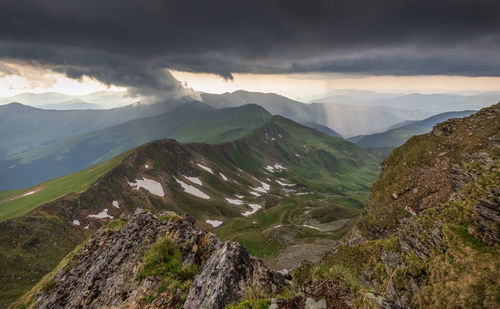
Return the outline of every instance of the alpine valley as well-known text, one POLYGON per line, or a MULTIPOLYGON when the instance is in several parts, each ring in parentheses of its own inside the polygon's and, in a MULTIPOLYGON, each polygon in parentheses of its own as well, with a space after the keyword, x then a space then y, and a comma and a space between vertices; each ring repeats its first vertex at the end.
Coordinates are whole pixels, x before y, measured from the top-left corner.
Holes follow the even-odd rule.
MULTIPOLYGON (((332 134, 327 134, 278 115, 273 116, 258 105, 214 109, 199 102, 179 103, 166 114, 135 120, 58 142, 76 145, 93 140, 106 160, 83 170, 30 187, 0 193, 0 217, 1 305, 22 308, 92 307, 279 308, 393 308, 441 306, 494 308, 500 305, 499 287, 500 193, 500 103, 481 110, 461 119, 455 118, 435 125, 429 133, 412 137, 382 162, 370 151, 332 134), (173 139, 157 139, 163 133, 184 141, 197 140, 210 143, 182 143, 173 139), (110 138, 121 139, 121 143, 110 143, 110 138)), ((77 156, 78 150, 70 150, 66 157, 77 156)), ((59 148, 86 149, 82 146, 63 146, 59 148)))

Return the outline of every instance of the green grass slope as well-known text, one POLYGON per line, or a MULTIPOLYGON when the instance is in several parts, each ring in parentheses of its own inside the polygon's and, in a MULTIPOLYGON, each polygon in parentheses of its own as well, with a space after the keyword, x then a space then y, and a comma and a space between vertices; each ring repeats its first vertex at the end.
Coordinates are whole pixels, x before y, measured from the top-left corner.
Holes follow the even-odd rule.
POLYGON ((48 181, 27 189, 6 191, 0 192, 0 222, 12 218, 22 216, 28 213, 39 206, 45 204, 74 192, 80 192, 88 188, 88 186, 97 181, 102 176, 116 166, 134 150, 124 153, 111 159, 92 167, 76 173, 68 175, 48 181))
POLYGON ((283 250, 293 244, 338 239, 346 232, 360 214, 370 186, 377 176, 379 171, 376 159, 361 148, 340 138, 332 137, 279 116, 275 116, 240 139, 217 144, 179 143, 173 140, 158 140, 139 147, 87 189, 80 193, 71 194, 41 206, 24 216, 0 222, 0 249, 5 275, 0 278, 1 285, 6 288, 0 298, 3 304, 8 303, 30 287, 45 273, 51 269, 84 238, 110 220, 141 207, 155 212, 172 211, 193 216, 201 228, 213 228, 206 220, 217 220, 223 223, 214 231, 224 239, 234 239, 242 242, 252 253, 269 261, 280 256, 283 250), (139 179, 157 184, 155 194, 146 189, 133 186, 139 179), (252 211, 252 205, 263 207, 247 217, 243 213, 252 211), (33 229, 46 231, 41 239, 32 233, 33 229), (288 225, 282 229, 277 224, 288 225), (199 197, 200 192, 208 199, 199 197), (158 185, 163 193, 159 194, 158 185))
POLYGON ((52 178, 63 176, 84 169, 118 155, 133 148, 156 139, 167 138, 174 138, 182 142, 221 142, 239 138, 265 122, 271 116, 262 108, 255 105, 248 105, 236 108, 220 109, 216 110, 205 104, 197 102, 190 102, 178 106, 165 113, 156 116, 132 120, 124 123, 101 130, 60 140, 26 152, 0 160, 0 190, 8 190, 28 187, 52 178))

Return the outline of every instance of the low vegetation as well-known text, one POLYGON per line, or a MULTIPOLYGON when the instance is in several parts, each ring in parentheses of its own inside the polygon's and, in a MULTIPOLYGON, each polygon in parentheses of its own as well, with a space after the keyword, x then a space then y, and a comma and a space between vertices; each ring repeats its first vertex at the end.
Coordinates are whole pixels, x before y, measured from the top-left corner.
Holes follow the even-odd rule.
POLYGON ((178 246, 168 237, 163 237, 153 244, 143 257, 142 262, 137 277, 139 284, 145 279, 149 277, 157 278, 159 282, 157 289, 157 294, 165 293, 178 294, 182 294, 184 298, 198 269, 196 265, 188 266, 183 266, 181 259, 181 252, 178 246))

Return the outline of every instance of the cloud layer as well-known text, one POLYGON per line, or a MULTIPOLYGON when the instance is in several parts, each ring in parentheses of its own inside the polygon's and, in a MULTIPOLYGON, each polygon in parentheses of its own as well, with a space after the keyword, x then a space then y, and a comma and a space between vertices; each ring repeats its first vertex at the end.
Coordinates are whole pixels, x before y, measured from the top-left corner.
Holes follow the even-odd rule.
POLYGON ((232 79, 232 73, 246 73, 332 72, 377 75, 403 75, 436 74, 478 76, 500 76, 500 2, 492 0, 461 1, 457 0, 428 1, 424 0, 341 1, 295 0, 280 1, 200 0, 85 0, 3 0, 0 4, 0 59, 7 61, 26 61, 48 66, 71 77, 87 75, 104 82, 128 87, 131 94, 146 93, 158 96, 181 92, 183 88, 165 69, 214 73, 232 79))

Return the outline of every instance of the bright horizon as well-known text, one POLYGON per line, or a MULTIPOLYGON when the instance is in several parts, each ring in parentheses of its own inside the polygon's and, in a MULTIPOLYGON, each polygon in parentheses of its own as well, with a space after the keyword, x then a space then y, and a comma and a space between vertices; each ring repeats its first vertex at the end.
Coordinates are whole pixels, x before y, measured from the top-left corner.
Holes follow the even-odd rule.
MULTIPOLYGON (((407 94, 411 93, 434 94, 450 93, 459 94, 470 92, 495 92, 500 91, 500 77, 493 77, 483 76, 477 77, 440 75, 414 76, 355 76, 343 74, 319 73, 284 74, 233 74, 233 80, 224 79, 220 75, 205 73, 196 73, 170 70, 171 74, 185 86, 199 92, 204 92, 218 94, 240 90, 255 92, 276 93, 306 103, 319 98, 333 94, 337 91, 344 90, 370 91, 384 93, 407 94)), ((114 85, 107 85, 94 78, 84 76, 78 79, 68 77, 61 73, 54 72, 47 68, 20 65, 6 64, 16 73, 0 75, 0 97, 6 98, 26 93, 33 93, 37 94, 53 92, 75 97, 89 95, 98 92, 121 93, 126 97, 128 88, 114 85)), ((123 102, 128 105, 134 98, 129 98, 123 102)))

